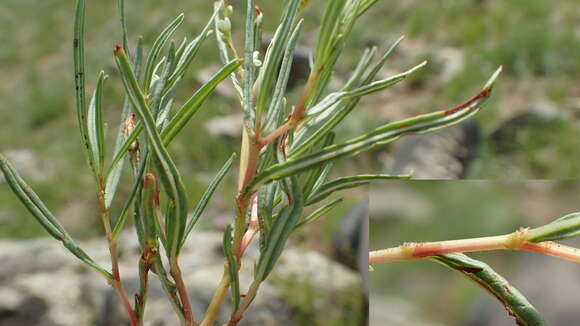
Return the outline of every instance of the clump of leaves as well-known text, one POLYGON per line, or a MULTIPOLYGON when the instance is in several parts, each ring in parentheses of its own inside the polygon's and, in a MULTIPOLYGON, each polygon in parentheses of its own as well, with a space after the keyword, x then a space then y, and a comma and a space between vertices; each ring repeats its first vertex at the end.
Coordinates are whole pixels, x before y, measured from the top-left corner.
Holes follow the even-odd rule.
POLYGON ((122 42, 114 48, 114 57, 124 85, 126 96, 114 150, 105 151, 104 124, 102 115, 103 85, 107 78, 101 71, 92 97, 88 104, 85 97, 84 33, 85 0, 77 0, 74 33, 74 57, 77 115, 84 152, 95 180, 101 218, 109 247, 112 267, 109 271, 95 263, 74 241, 53 215, 4 157, 0 155, 0 166, 10 186, 30 212, 47 231, 77 257, 104 277, 115 289, 133 325, 142 325, 144 317, 150 272, 156 274, 183 325, 213 325, 227 293, 231 292, 232 310, 227 326, 237 325, 274 267, 292 233, 326 214, 339 203, 340 198, 324 202, 331 194, 341 190, 367 184, 373 180, 410 178, 406 175, 367 174, 327 180, 333 161, 354 156, 409 134, 428 132, 456 124, 475 115, 489 96, 500 69, 494 73, 482 90, 464 103, 445 110, 384 124, 365 134, 343 142, 335 143, 334 130, 356 107, 361 97, 383 90, 401 81, 424 66, 424 62, 401 73, 384 79, 377 79, 377 75, 400 40, 377 58, 377 47, 366 49, 347 82, 339 89, 331 90, 328 84, 357 20, 378 0, 344 0, 328 1, 323 14, 311 62, 310 74, 296 103, 289 103, 285 95, 295 50, 303 25, 301 16, 309 1, 287 0, 272 41, 263 53, 260 49, 264 14, 253 0, 246 0, 245 38, 243 51, 237 51, 232 38, 231 21, 233 6, 218 0, 208 23, 194 39, 177 44, 169 41, 185 17, 181 14, 161 32, 145 57, 141 39, 130 52, 126 28, 123 0, 119 0, 122 42), (223 277, 201 322, 193 314, 179 264, 180 252, 220 182, 233 165, 235 154, 227 161, 208 186, 207 190, 191 211, 181 175, 167 147, 183 129, 219 83, 228 77, 232 79, 243 113, 243 131, 239 162, 238 195, 233 199, 235 212, 232 223, 225 228, 223 245, 226 259, 223 277), (214 33, 223 66, 180 107, 175 109, 175 93, 202 44, 214 33), (140 288, 132 305, 122 285, 118 263, 117 240, 129 216, 133 216, 142 254, 139 260, 140 288), (258 233, 260 253, 251 285, 240 284, 238 273, 245 250, 258 233), (126 160, 131 165, 134 178, 132 187, 119 215, 112 218, 110 209, 126 160), (320 207, 309 214, 304 213, 315 203, 320 207))

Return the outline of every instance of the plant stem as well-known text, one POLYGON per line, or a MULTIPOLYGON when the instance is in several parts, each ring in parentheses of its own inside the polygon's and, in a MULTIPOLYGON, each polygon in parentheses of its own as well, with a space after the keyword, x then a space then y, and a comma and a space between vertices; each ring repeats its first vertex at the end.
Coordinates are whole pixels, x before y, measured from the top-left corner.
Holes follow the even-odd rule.
POLYGON ((196 326, 197 324, 194 319, 192 310, 188 294, 183 280, 181 271, 176 260, 169 263, 171 264, 170 271, 171 275, 175 281, 178 293, 180 297, 184 315, 185 319, 185 326, 196 326))
POLYGON ((105 182, 101 178, 100 187, 101 190, 98 193, 98 197, 101 213, 101 218, 108 243, 111 260, 112 272, 112 276, 111 285, 115 290, 125 309, 129 317, 132 326, 137 326, 139 325, 137 317, 131 305, 121 282, 120 271, 118 261, 118 254, 117 241, 113 238, 108 210, 105 204, 105 182))
POLYGON ((373 251, 369 253, 369 265, 391 262, 423 259, 434 256, 451 253, 481 251, 498 250, 520 250, 536 252, 575 262, 580 262, 580 249, 571 247, 548 241, 536 243, 527 241, 528 233, 528 229, 523 228, 515 232, 505 235, 486 237, 467 239, 433 242, 415 243, 405 243, 397 247, 373 251))
POLYGON ((234 312, 229 322, 225 326, 236 326, 243 317, 243 315, 247 309, 254 299, 260 286, 261 282, 254 280, 249 289, 244 299, 241 303, 237 311, 234 312))
POLYGON ((227 293, 230 284, 229 275, 227 271, 227 266, 226 266, 221 280, 207 309, 203 320, 199 326, 213 326, 221 307, 221 305, 227 293))

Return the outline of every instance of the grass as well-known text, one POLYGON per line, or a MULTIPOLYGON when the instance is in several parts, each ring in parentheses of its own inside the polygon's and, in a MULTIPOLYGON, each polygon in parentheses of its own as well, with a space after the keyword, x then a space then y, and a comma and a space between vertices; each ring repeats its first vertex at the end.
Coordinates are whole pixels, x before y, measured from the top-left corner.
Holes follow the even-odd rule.
MULTIPOLYGON (((569 86, 580 71, 580 63, 577 59, 580 45, 572 29, 566 27, 578 20, 578 12, 573 10, 574 0, 543 1, 539 0, 500 2, 438 0, 434 1, 391 1, 379 4, 376 12, 370 12, 366 18, 378 28, 366 29, 364 23, 357 27, 346 56, 338 69, 346 74, 360 56, 360 47, 371 41, 392 40, 405 33, 410 43, 420 42, 420 46, 408 63, 424 59, 441 47, 456 47, 465 53, 465 69, 445 85, 431 85, 439 72, 435 61, 421 77, 426 89, 418 91, 428 105, 419 109, 424 112, 457 102, 476 89, 494 67, 503 62, 507 71, 490 107, 482 112, 481 118, 487 133, 512 110, 508 101, 515 96, 512 90, 526 84, 521 94, 527 102, 547 97, 566 111, 572 110, 565 101, 579 94, 569 86)), ((76 179, 85 168, 78 139, 70 136, 76 132, 72 92, 73 88, 70 43, 70 16, 73 5, 67 2, 34 2, 7 0, 0 5, 1 48, 0 54, 0 150, 28 148, 42 159, 53 160, 64 173, 34 185, 46 190, 45 198, 49 206, 60 208, 75 197, 93 201, 91 179, 76 179), (53 186, 58 176, 60 187, 53 186), (66 160, 55 158, 63 155, 66 160)), ((234 143, 203 135, 203 120, 232 112, 237 104, 235 100, 213 96, 204 109, 172 147, 178 164, 183 170, 191 197, 198 198, 203 188, 205 175, 213 171, 217 162, 223 162, 235 148, 234 143)), ((167 4, 152 0, 127 1, 129 32, 137 30, 144 31, 145 42, 152 43, 155 32, 180 11, 186 12, 185 29, 193 34, 199 30, 211 9, 211 3, 180 0, 167 4)), ((88 88, 92 89, 97 70, 104 66, 109 74, 116 74, 110 49, 120 36, 116 34, 115 3, 111 1, 90 1, 87 25, 87 64, 88 88)), ((561 168, 577 142, 572 139, 579 129, 568 123, 555 129, 549 136, 554 140, 567 140, 553 142, 555 159, 536 159, 528 166, 529 156, 535 157, 548 148, 544 143, 530 145, 529 152, 509 160, 507 164, 522 164, 522 175, 541 177, 563 177, 580 174, 580 166, 571 164, 561 168)), ((15 216, 1 222, 0 236, 29 237, 42 234, 39 228, 31 227, 22 228, 20 217, 26 214, 5 187, 0 186, 1 215, 15 216)), ((121 109, 111 103, 120 103, 122 86, 110 82, 105 92, 117 94, 104 107, 104 115, 111 129, 116 125, 115 118, 121 109)), ((359 134, 355 129, 368 130, 368 126, 377 122, 363 112, 372 112, 372 108, 361 108, 361 122, 346 126, 345 133, 359 134)), ((214 40, 203 47, 199 57, 200 66, 217 63, 214 40)), ((306 15, 308 21, 305 30, 311 30, 324 3, 318 0, 306 15)), ((482 169, 497 166, 497 156, 483 152, 482 169)), ((265 13, 278 12, 276 2, 265 2, 261 5, 265 13)), ((234 193, 234 178, 224 184, 226 193, 234 193)), ((388 69, 402 69, 407 64, 396 61, 388 69)), ((398 88, 394 93, 404 99, 409 93, 398 88)), ((197 84, 193 75, 186 81, 192 88, 197 84)), ((275 24, 277 19, 266 19, 267 28, 275 24)), ((418 108, 408 108, 409 114, 417 113, 418 108)), ((231 207, 226 200, 221 208, 231 207)), ((501 176, 501 168, 496 168, 497 176, 501 176)), ((184 37, 181 30, 176 39, 184 37)), ((238 16, 233 22, 243 22, 238 16)))

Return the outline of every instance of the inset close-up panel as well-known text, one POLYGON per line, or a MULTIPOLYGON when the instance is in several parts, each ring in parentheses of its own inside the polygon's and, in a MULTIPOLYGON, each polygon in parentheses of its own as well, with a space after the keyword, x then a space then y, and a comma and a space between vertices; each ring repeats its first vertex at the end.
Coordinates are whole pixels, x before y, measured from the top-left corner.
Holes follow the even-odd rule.
POLYGON ((580 182, 530 181, 512 182, 468 181, 415 181, 411 182, 393 182, 388 185, 374 186, 370 192, 370 262, 374 270, 370 274, 370 325, 415 326, 447 325, 452 326, 480 326, 527 325, 576 325, 580 319, 576 303, 580 300, 580 284, 578 278, 580 255, 580 239, 573 239, 578 233, 580 182), (545 240, 559 240, 555 244, 545 240))

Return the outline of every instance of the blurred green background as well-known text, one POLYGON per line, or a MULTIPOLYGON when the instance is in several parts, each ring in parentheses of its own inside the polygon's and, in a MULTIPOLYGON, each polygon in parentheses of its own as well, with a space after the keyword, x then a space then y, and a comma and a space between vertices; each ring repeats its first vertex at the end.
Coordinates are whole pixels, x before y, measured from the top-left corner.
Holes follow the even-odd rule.
MULTIPOLYGON (((540 226, 569 213, 579 210, 580 181, 527 181, 505 182, 483 181, 414 181, 393 183, 373 186, 370 191, 370 249, 374 250, 398 246, 405 242, 437 241, 506 234, 527 226, 533 227, 540 226)), ((438 264, 428 261, 413 261, 376 265, 370 275, 370 306, 371 326, 387 325, 394 326, 433 326, 437 325, 460 326, 514 325, 514 321, 494 298, 474 283, 458 273, 438 264)), ((577 277, 580 267, 575 263, 527 252, 494 251, 468 254, 473 258, 480 259, 487 263, 523 293, 545 318, 548 325, 576 325, 578 321, 577 303, 580 286, 577 277)), ((573 239, 565 242, 578 247, 580 243, 579 239, 573 239)))
MULTIPOLYGON (((511 1, 457 0, 407 1, 380 1, 373 10, 365 14, 337 68, 336 81, 344 80, 359 59, 363 47, 370 44, 384 45, 405 34, 406 39, 381 75, 396 73, 424 59, 431 61, 428 68, 410 80, 362 102, 362 107, 354 112, 355 117, 344 124, 338 132, 342 138, 358 135, 382 122, 452 106, 470 97, 498 65, 503 64, 505 71, 491 101, 479 116, 485 133, 489 134, 504 121, 535 106, 548 111, 548 121, 519 135, 517 150, 507 155, 499 155, 485 144, 472 172, 472 178, 568 178, 580 175, 578 160, 580 96, 580 43, 579 28, 580 14, 576 0, 517 0, 511 1)), ((75 235, 85 237, 93 234, 97 224, 94 186, 80 149, 75 118, 72 70, 72 33, 73 1, 38 1, 3 0, 0 6, 0 151, 7 153, 42 197, 75 235)), ((206 123, 209 119, 236 114, 239 110, 236 99, 227 96, 227 89, 212 97, 171 147, 193 199, 198 198, 217 169, 238 146, 239 138, 209 132, 206 123)), ((112 142, 121 108, 122 92, 111 53, 114 45, 120 41, 115 0, 87 1, 87 90, 92 91, 98 70, 104 69, 112 77, 106 88, 104 115, 109 125, 108 142, 112 142)), ((149 47, 158 32, 180 12, 185 12, 185 22, 176 34, 175 40, 196 35, 209 16, 213 1, 185 1, 127 0, 127 17, 131 43, 141 34, 149 47)), ((4 183, 0 183, 0 237, 33 237, 44 233, 20 206, 4 183)), ((219 68, 215 43, 211 37, 205 44, 180 94, 182 99, 195 90, 201 80, 219 68)), ((211 204, 209 215, 227 218, 235 188, 235 173, 231 173, 211 204)), ((315 29, 326 1, 314 0, 305 13, 306 25, 300 44, 307 52, 316 39, 315 29)), ((389 148, 367 154, 356 162, 340 163, 338 171, 380 171, 383 167, 376 157, 389 148)), ((278 19, 282 1, 258 1, 264 12, 266 28, 271 32, 278 19)), ((241 0, 232 1, 237 12, 233 24, 239 46, 242 23, 240 18, 241 0)), ((319 227, 325 235, 337 218, 327 220, 319 227)), ((123 183, 120 189, 121 198, 128 191, 129 183, 123 183)), ((220 223, 205 219, 209 227, 220 223)), ((225 124, 235 129, 236 121, 225 124)), ((347 210, 347 204, 335 216, 347 210)))

